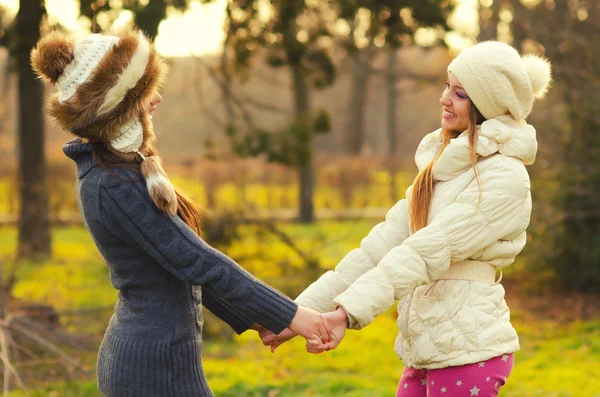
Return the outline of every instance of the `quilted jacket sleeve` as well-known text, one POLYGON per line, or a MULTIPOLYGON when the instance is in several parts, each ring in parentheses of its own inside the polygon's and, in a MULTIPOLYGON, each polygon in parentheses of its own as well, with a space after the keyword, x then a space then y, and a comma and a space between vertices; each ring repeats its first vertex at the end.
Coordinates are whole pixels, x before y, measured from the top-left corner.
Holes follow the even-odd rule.
POLYGON ((456 201, 439 213, 431 223, 408 238, 400 245, 394 248, 379 262, 378 266, 371 269, 354 282, 346 291, 333 300, 351 315, 351 328, 359 329, 371 323, 376 316, 380 314, 393 304, 395 299, 400 299, 422 283, 430 283, 454 262, 467 259, 478 251, 519 229, 524 229, 529 221, 531 208, 528 202, 530 200, 529 181, 522 166, 508 160, 504 160, 489 167, 481 175, 481 197, 479 185, 475 179, 457 198, 456 201))
MULTIPOLYGON (((274 332, 279 333, 290 324, 297 310, 297 304, 281 293, 258 280, 227 256, 207 244, 177 216, 168 216, 157 208, 150 199, 143 181, 131 182, 123 182, 112 176, 106 176, 100 188, 101 213, 108 228, 123 235, 143 252, 154 260, 176 277, 209 290, 213 296, 209 298, 209 304, 215 311, 224 310, 216 315, 234 320, 240 325, 251 325, 248 320, 257 323, 274 332)), ((237 327, 236 331, 240 331, 242 327, 237 327)))
MULTIPOLYGON (((395 204, 388 212, 384 221, 375 226, 362 241, 359 248, 350 251, 334 269, 325 273, 297 297, 296 302, 301 306, 308 307, 323 313, 334 310, 335 306, 333 299, 347 289, 356 279, 376 266, 385 255, 394 247, 400 245, 409 234, 408 217, 408 201, 404 199, 395 204)), ((410 188, 406 195, 409 196, 410 188)))

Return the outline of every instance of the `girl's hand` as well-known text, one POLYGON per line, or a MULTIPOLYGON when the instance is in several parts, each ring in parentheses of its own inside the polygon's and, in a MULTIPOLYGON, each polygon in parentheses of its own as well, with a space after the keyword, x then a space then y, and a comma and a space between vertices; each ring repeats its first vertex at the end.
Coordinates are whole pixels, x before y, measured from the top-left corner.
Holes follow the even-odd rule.
POLYGON ((323 315, 311 309, 302 307, 298 307, 298 310, 288 328, 293 332, 302 336, 306 339, 322 343, 328 343, 331 339, 331 330, 329 324, 323 315))
POLYGON ((284 331, 277 335, 272 332, 268 330, 264 329, 259 332, 259 335, 262 341, 265 346, 270 346, 271 352, 273 352, 282 344, 298 335, 287 327, 284 331))
POLYGON ((332 337, 330 341, 319 343, 319 341, 311 340, 307 339, 306 348, 307 352, 316 354, 335 349, 341 342, 345 335, 348 324, 348 318, 347 314, 341 306, 334 312, 325 313, 324 316, 332 328, 332 337))

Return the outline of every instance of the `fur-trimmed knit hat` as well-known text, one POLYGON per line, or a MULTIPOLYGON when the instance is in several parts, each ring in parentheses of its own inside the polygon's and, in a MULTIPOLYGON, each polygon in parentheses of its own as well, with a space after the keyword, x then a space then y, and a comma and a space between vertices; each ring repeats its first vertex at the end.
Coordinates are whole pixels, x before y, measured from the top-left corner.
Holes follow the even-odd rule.
POLYGON ((487 120, 509 113, 516 120, 525 119, 531 112, 534 100, 543 98, 547 92, 552 79, 550 62, 546 59, 535 55, 520 56, 515 48, 504 43, 493 41, 485 41, 463 51, 449 64, 448 72, 452 72, 458 79, 477 108, 487 120))
POLYGON ((147 110, 149 103, 158 92, 166 76, 167 68, 146 36, 138 30, 126 30, 113 35, 92 34, 75 41, 68 38, 63 32, 54 31, 43 37, 32 51, 31 60, 33 68, 39 77, 57 87, 58 91, 48 99, 47 109, 50 115, 61 127, 90 142, 101 142, 109 150, 127 159, 133 159, 137 154, 142 162, 140 168, 142 174, 145 178, 152 199, 163 211, 174 214, 177 209, 176 194, 160 163, 158 155, 147 156, 154 153, 152 146, 154 134, 151 118, 147 110))

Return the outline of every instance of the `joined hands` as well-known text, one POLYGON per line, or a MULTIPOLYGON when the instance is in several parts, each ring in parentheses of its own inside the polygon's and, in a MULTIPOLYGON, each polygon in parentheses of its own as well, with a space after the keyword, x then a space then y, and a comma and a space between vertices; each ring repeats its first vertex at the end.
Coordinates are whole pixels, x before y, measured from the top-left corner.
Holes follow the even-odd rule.
POLYGON ((273 352, 282 344, 300 334, 306 338, 306 350, 311 353, 317 354, 334 349, 339 345, 345 335, 348 324, 348 318, 346 313, 343 308, 339 307, 336 311, 327 313, 321 315, 310 309, 299 307, 298 312, 289 327, 277 335, 263 328, 259 330, 259 336, 265 346, 270 346, 271 352, 273 352), (319 340, 319 334, 309 332, 307 337, 305 330, 311 327, 308 322, 303 324, 300 322, 313 318, 315 313, 322 318, 325 323, 327 338, 324 334, 320 334, 323 338, 319 340), (305 333, 297 332, 302 329, 305 333), (310 313, 309 315, 304 313, 310 313))

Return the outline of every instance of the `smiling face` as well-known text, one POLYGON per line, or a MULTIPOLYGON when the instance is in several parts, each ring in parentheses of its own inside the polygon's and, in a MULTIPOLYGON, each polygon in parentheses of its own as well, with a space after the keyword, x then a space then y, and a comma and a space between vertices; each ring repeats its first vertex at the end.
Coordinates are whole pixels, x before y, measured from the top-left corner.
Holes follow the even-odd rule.
POLYGON ((448 130, 455 131, 460 133, 468 129, 470 124, 469 109, 470 100, 466 92, 456 77, 453 73, 449 73, 446 83, 446 87, 439 102, 443 107, 443 112, 442 116, 441 127, 448 130))

